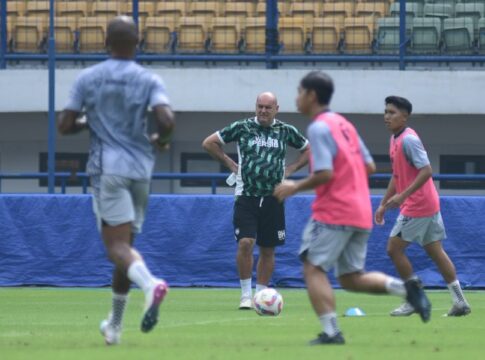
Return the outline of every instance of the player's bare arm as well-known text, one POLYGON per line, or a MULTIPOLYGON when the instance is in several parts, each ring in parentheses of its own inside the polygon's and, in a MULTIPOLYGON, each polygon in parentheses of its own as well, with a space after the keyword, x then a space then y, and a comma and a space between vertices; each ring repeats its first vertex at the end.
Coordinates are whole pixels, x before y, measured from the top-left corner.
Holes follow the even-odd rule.
POLYGON ((415 179, 402 193, 393 195, 384 205, 387 208, 395 208, 400 206, 404 201, 408 197, 425 184, 428 179, 432 176, 432 169, 430 165, 427 165, 420 169, 418 174, 415 179))
POLYGON ((374 162, 370 162, 365 164, 366 168, 367 174, 370 175, 374 174, 376 171, 376 166, 374 162))
POLYGON ((153 107, 152 111, 153 111, 155 119, 157 126, 157 133, 151 135, 150 139, 153 145, 155 146, 161 151, 168 149, 169 144, 171 140, 175 126, 174 115, 170 107, 166 105, 158 105, 153 107))
POLYGON ((395 195, 396 193, 394 178, 395 177, 391 177, 391 179, 389 183, 385 194, 379 206, 374 215, 374 219, 375 223, 379 225, 383 225, 384 223, 384 214, 386 210, 385 204, 387 203, 389 199, 395 195))
POLYGON ((286 180, 276 187, 274 192, 274 196, 280 201, 282 201, 288 197, 302 191, 314 189, 318 186, 326 183, 330 181, 333 175, 333 170, 322 170, 313 173, 309 176, 299 181, 286 180))
POLYGON ((83 130, 87 128, 87 124, 85 119, 80 118, 81 113, 76 111, 66 109, 60 113, 58 119, 57 126, 59 133, 63 135, 67 135, 76 134, 83 130))
POLYGON ((221 163, 232 171, 232 172, 237 173, 238 171, 238 167, 237 163, 232 160, 222 149, 223 144, 221 142, 217 134, 218 133, 214 133, 209 136, 203 141, 202 146, 213 158, 221 163))
POLYGON ((288 165, 285 169, 285 173, 284 177, 286 178, 290 176, 297 171, 308 164, 309 158, 309 146, 306 146, 300 153, 296 161, 288 165))

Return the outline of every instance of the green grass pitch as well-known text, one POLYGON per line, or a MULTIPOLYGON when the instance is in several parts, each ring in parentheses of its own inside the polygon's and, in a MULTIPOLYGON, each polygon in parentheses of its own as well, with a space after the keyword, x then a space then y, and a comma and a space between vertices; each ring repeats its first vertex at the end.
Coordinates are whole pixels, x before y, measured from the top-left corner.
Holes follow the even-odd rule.
POLYGON ((357 360, 404 359, 408 360, 431 359, 485 359, 484 341, 485 327, 485 292, 465 292, 472 306, 472 314, 462 318, 449 318, 441 316, 450 308, 450 295, 444 291, 428 292, 433 303, 432 321, 424 325, 417 315, 404 318, 391 318, 387 313, 400 303, 399 299, 388 296, 371 296, 337 291, 338 314, 342 314, 347 307, 359 307, 367 313, 365 317, 339 317, 339 323, 347 342, 344 346, 326 346, 310 347, 305 344, 320 331, 320 326, 310 307, 305 290, 281 289, 285 304, 282 314, 276 318, 258 316, 254 311, 238 311, 239 289, 172 289, 162 306, 159 324, 150 334, 143 334, 139 330, 143 294, 137 289, 132 292, 125 318, 122 345, 107 348, 98 330, 99 321, 109 312, 111 295, 109 289, 16 288, 0 288, 0 360, 20 359, 49 360, 54 359, 81 360, 160 359, 180 360, 189 359, 213 360, 238 359, 333 359, 357 360))

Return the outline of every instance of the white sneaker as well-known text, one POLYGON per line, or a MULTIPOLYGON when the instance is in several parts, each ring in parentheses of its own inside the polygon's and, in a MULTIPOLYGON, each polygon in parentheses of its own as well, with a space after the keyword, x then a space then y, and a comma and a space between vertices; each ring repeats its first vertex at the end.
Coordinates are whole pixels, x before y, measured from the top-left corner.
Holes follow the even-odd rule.
POLYGON ((465 316, 471 313, 471 309, 468 303, 464 302, 456 302, 458 303, 454 303, 452 307, 446 315, 447 316, 453 316, 457 317, 461 316, 465 316))
POLYGON ((120 328, 116 328, 112 326, 108 319, 106 319, 100 322, 100 331, 103 336, 104 336, 106 345, 116 345, 120 343, 121 341, 121 330, 120 328))
POLYGON ((145 296, 145 307, 141 325, 142 332, 148 332, 152 330, 158 321, 159 307, 169 290, 168 284, 163 280, 159 280, 150 290, 145 296))
POLYGON ((242 310, 247 310, 252 309, 252 302, 251 298, 247 297, 242 297, 240 301, 239 309, 242 310))
POLYGON ((407 302, 405 302, 400 306, 392 311, 390 313, 391 316, 409 316, 416 312, 416 311, 412 305, 407 302))

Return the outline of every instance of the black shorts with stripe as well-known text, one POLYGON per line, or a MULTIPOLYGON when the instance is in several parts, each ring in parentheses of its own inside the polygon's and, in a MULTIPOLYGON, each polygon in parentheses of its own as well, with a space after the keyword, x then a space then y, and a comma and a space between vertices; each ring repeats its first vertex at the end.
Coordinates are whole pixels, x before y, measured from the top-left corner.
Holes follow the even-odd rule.
POLYGON ((285 220, 284 203, 280 203, 277 199, 272 196, 261 196, 263 197, 241 195, 237 197, 234 206, 233 224, 235 236, 237 241, 243 238, 252 238, 256 239, 256 245, 263 247, 274 247, 283 245, 285 242, 285 220))

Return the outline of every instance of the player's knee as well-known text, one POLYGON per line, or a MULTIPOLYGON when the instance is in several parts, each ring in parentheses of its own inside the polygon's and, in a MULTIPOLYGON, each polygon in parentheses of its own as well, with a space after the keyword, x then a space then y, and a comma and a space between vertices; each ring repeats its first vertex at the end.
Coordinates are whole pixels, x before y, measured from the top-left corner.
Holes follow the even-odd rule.
POLYGON ((252 255, 252 252, 254 244, 254 240, 249 238, 243 238, 239 240, 238 244, 238 248, 240 252, 245 253, 251 253, 252 255))
POLYGON ((274 259, 274 248, 260 248, 260 257, 265 260, 270 260, 274 259))
POLYGON ((110 246, 107 250, 109 259, 114 263, 117 264, 122 263, 126 256, 126 248, 120 244, 115 244, 117 245, 110 246))
POLYGON ((390 243, 387 247, 387 255, 392 259, 398 257, 403 254, 403 251, 400 249, 396 247, 391 244, 390 243))

